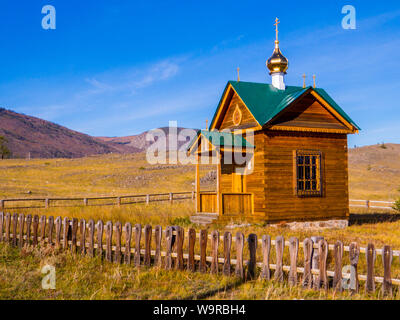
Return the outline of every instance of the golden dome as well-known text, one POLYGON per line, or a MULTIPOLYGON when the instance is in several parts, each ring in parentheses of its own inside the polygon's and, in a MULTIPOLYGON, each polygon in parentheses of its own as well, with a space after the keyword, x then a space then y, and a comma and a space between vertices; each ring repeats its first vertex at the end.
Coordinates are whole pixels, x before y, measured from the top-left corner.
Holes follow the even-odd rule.
POLYGON ((281 72, 286 74, 286 72, 288 68, 288 60, 281 52, 279 48, 279 41, 275 41, 275 48, 271 57, 267 60, 266 64, 269 70, 270 70, 270 74, 275 73, 281 72))
POLYGON ((280 22, 278 18, 276 18, 275 23, 276 29, 276 33, 275 48, 271 57, 267 60, 266 64, 269 70, 270 70, 270 74, 275 73, 285 73, 285 75, 288 68, 288 61, 286 57, 284 57, 280 50, 279 46, 278 33, 278 25, 280 22))

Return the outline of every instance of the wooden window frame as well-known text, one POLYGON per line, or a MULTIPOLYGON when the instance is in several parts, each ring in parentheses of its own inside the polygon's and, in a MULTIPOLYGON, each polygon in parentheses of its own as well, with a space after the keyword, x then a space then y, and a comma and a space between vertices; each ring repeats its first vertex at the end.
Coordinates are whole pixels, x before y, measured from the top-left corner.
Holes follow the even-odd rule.
POLYGON ((294 171, 294 187, 295 195, 302 198, 307 197, 323 197, 323 177, 322 173, 323 159, 323 155, 321 151, 317 150, 294 150, 294 163, 293 167, 294 171), (314 179, 312 177, 312 168, 313 166, 311 157, 316 156, 315 171, 316 178, 314 179), (304 158, 302 165, 299 160, 300 156, 307 157, 305 156, 310 156, 310 163, 307 165, 304 158), (301 180, 299 177, 299 166, 303 167, 303 177, 301 180), (310 167, 310 178, 306 180, 306 167, 310 167), (303 182, 303 190, 299 190, 299 181, 303 182), (306 190, 306 182, 310 183, 310 190, 306 190), (316 185, 315 189, 312 188, 314 180, 316 185))

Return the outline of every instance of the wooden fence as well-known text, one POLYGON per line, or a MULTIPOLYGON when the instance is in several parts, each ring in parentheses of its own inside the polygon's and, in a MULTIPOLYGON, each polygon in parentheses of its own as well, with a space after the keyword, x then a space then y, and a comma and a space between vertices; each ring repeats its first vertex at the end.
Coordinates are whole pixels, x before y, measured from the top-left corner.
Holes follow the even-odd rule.
POLYGON ((359 281, 365 281, 364 291, 375 292, 375 283, 381 283, 383 295, 392 295, 393 285, 400 285, 400 279, 392 279, 391 274, 393 256, 399 256, 400 251, 394 251, 387 245, 377 250, 371 242, 366 248, 361 248, 354 242, 347 246, 337 240, 335 244, 329 244, 321 237, 310 237, 299 243, 299 238, 291 237, 288 242, 280 235, 273 240, 267 234, 258 239, 256 234, 250 234, 246 239, 243 233, 237 232, 234 236, 228 231, 221 235, 216 229, 210 233, 205 228, 198 232, 191 227, 187 232, 181 226, 168 226, 164 231, 161 226, 146 226, 126 224, 99 221, 95 224, 94 220, 76 219, 47 216, 0 213, 0 241, 8 243, 13 246, 43 246, 50 245, 63 250, 71 250, 76 254, 99 256, 110 262, 131 264, 136 267, 152 265, 169 269, 209 272, 214 274, 221 273, 227 276, 235 276, 244 280, 255 279, 274 279, 280 282, 287 281, 292 286, 299 284, 306 288, 323 289, 333 288, 336 292, 347 288, 345 279, 350 279, 350 289, 355 292, 361 291, 359 281), (366 260, 366 275, 358 274, 357 270, 362 253, 366 260), (377 268, 375 264, 377 255, 382 257, 383 276, 375 276, 377 268), (331 259, 334 263, 334 271, 327 270, 328 251, 332 251, 331 259), (344 253, 348 253, 350 268, 349 272, 343 272, 343 265, 347 260, 344 253), (289 260, 284 255, 286 245, 289 250, 289 260), (285 265, 284 261, 290 261, 289 265, 285 265), (275 253, 271 249, 275 245, 275 253))
POLYGON ((161 193, 151 194, 140 194, 134 195, 112 196, 86 197, 77 197, 39 198, 13 198, 0 200, 0 210, 23 208, 23 209, 30 208, 66 207, 71 206, 96 206, 115 205, 119 206, 128 204, 143 203, 149 204, 151 202, 167 201, 171 202, 179 200, 185 200, 190 199, 194 200, 195 196, 195 191, 188 192, 161 193), (22 206, 6 206, 6 203, 22 203, 22 206), (96 202, 96 200, 106 200, 107 202, 96 202), (38 203, 33 206, 32 203, 38 203))
MULTIPOLYGON (((47 208, 51 207, 84 206, 96 206, 115 205, 119 206, 128 204, 157 202, 166 201, 172 202, 178 200, 195 200, 195 191, 189 191, 187 192, 174 192, 168 193, 146 194, 115 196, 84 197, 54 198, 20 198, 0 199, 0 210, 23 208, 47 208), (22 206, 6 206, 6 203, 22 203, 22 206), (101 201, 105 200, 109 202, 96 202, 97 199, 101 201), (33 206, 32 203, 39 203, 33 206)), ((388 210, 393 210, 394 201, 358 200, 350 199, 349 202, 350 207, 358 207, 388 210)), ((207 193, 215 197, 215 192, 211 191, 202 191, 202 196, 207 196, 207 193)), ((215 212, 209 210, 205 212, 215 212)))
POLYGON ((370 209, 368 208, 378 209, 389 210, 393 210, 393 205, 396 203, 393 201, 387 201, 367 200, 359 200, 351 199, 349 200, 350 204, 350 207, 360 207, 370 209))

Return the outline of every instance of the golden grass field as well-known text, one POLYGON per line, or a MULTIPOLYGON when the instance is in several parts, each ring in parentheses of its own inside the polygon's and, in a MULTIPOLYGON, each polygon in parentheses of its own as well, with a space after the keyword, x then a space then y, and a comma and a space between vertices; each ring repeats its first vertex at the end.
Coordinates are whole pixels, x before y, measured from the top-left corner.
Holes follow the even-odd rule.
MULTIPOLYGON (((204 298, 211 299, 349 299, 381 298, 379 291, 374 295, 357 294, 351 296, 347 293, 337 294, 293 288, 273 282, 255 281, 240 284, 236 279, 197 273, 166 271, 155 268, 140 269, 101 262, 96 259, 78 258, 78 262, 67 253, 56 253, 51 250, 41 249, 20 251, 0 244, 0 299, 186 299, 204 298), (40 267, 49 262, 57 266, 57 291, 42 290, 40 286, 40 267)), ((111 154, 77 159, 62 159, 6 160, 0 161, 0 198, 50 197, 120 195, 193 190, 194 166, 148 166, 144 154, 116 155, 111 154)), ((97 219, 145 224, 178 225, 200 228, 191 224, 189 218, 195 209, 190 199, 182 202, 115 206, 99 206, 38 209, 19 209, 12 212, 97 219)), ((292 231, 284 226, 273 227, 260 224, 230 229, 232 233, 240 231, 246 235, 253 232, 260 237, 267 233, 273 237, 283 234, 286 240, 291 236, 297 236, 301 241, 312 235, 322 235, 331 243, 339 239, 346 245, 355 240, 362 246, 372 241, 378 249, 387 243, 394 249, 400 249, 400 222, 394 222, 347 227, 343 230, 301 231, 292 231)), ((387 166, 373 171, 367 161, 359 166, 353 165, 350 158, 349 172, 350 176, 350 198, 392 200, 399 196, 394 185, 400 182, 395 170, 387 183, 383 183, 382 170, 387 170, 387 166)), ((392 277, 400 278, 399 260, 393 262, 392 277)), ((360 258, 359 273, 365 272, 365 257, 360 258)), ((394 152, 377 146, 371 152, 394 152)), ((377 261, 377 274, 382 271, 379 255, 377 261)), ((227 229, 225 225, 213 225, 221 232, 227 229)), ((206 174, 213 167, 203 167, 201 175, 206 174)), ((329 270, 332 270, 332 259, 328 259, 329 270)), ((210 184, 203 187, 208 190, 214 186, 210 184)), ((288 264, 288 255, 283 260, 288 264)), ((397 289, 394 297, 399 298, 397 289)))

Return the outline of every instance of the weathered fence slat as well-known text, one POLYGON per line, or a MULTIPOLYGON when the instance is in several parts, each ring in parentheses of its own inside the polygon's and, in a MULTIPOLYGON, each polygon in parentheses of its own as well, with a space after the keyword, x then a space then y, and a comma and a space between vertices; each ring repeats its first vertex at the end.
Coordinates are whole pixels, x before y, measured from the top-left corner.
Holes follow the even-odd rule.
POLYGON ((103 256, 103 248, 102 244, 104 228, 104 224, 102 220, 99 220, 97 223, 97 251, 96 253, 102 260, 103 256))
POLYGON ((5 222, 5 242, 10 242, 10 233, 11 219, 11 215, 10 213, 6 213, 5 222))
POLYGON ((59 216, 55 219, 56 229, 56 247, 59 248, 60 248, 61 244, 61 235, 62 221, 60 216, 59 216))
POLYGON ((219 270, 218 265, 218 257, 219 237, 219 233, 217 230, 213 230, 211 234, 211 246, 212 252, 211 257, 212 255, 211 269, 211 273, 213 274, 217 274, 219 270))
POLYGON ((200 232, 200 264, 199 266, 200 272, 205 273, 207 268, 206 263, 206 252, 207 244, 208 234, 207 230, 202 229, 200 232))
POLYGON ((360 249, 358 243, 352 242, 349 246, 349 253, 351 269, 351 276, 350 287, 351 291, 357 293, 359 290, 359 284, 358 273, 357 269, 360 251, 360 249))
POLYGON ((106 231, 106 260, 110 262, 112 261, 112 241, 113 229, 113 225, 111 221, 107 221, 105 229, 106 231))
POLYGON ((25 217, 23 213, 22 212, 19 216, 19 237, 18 244, 19 248, 21 248, 23 247, 24 239, 23 240, 24 235, 24 231, 25 217))
POLYGON ((247 272, 247 278, 249 279, 253 279, 255 278, 256 266, 256 259, 257 239, 257 235, 255 234, 251 234, 248 236, 248 240, 249 258, 247 272))
POLYGON ((290 263, 290 269, 289 273, 288 280, 290 286, 295 286, 297 283, 297 261, 299 245, 299 241, 297 237, 292 237, 289 239, 289 243, 290 263))
POLYGON ((382 291, 383 295, 392 295, 392 289, 391 270, 391 266, 393 254, 393 252, 390 246, 386 245, 385 245, 382 250, 382 257, 384 272, 382 287, 382 291))
POLYGON ((13 231, 12 244, 15 248, 17 245, 17 231, 18 219, 18 215, 19 214, 15 213, 13 215, 13 231))
POLYGON ((151 245, 152 229, 151 225, 147 224, 144 228, 144 234, 145 248, 144 261, 143 261, 145 266, 150 266, 151 262, 151 245))
POLYGON ((244 279, 243 257, 244 243, 244 237, 243 233, 237 231, 235 239, 236 251, 236 259, 237 261, 235 269, 235 275, 240 278, 244 279))
POLYGON ((86 247, 86 221, 85 219, 81 219, 79 224, 80 232, 80 250, 82 255, 85 255, 86 247))
POLYGON ((30 245, 31 233, 32 216, 31 214, 28 214, 26 218, 26 244, 29 245, 30 245))
POLYGON ((34 215, 33 220, 32 227, 33 225, 33 238, 32 242, 33 246, 37 246, 38 242, 38 231, 39 221, 39 217, 38 215, 34 215))
POLYGON ((162 227, 159 225, 158 224, 155 228, 155 244, 156 246, 154 260, 154 265, 158 267, 161 267, 162 263, 161 254, 162 233, 162 227))
POLYGON ((274 276, 275 280, 281 282, 284 280, 283 269, 283 254, 285 242, 283 236, 278 236, 275 241, 276 245, 276 268, 274 276))
POLYGON ((46 223, 47 217, 44 215, 43 214, 40 218, 40 240, 43 244, 45 242, 46 232, 46 223))
POLYGON ((69 220, 66 216, 63 220, 63 249, 66 249, 68 245, 68 236, 70 227, 69 220))
MULTIPOLYGON (((319 253, 318 249, 314 249, 313 247, 312 252, 312 269, 317 270, 319 269, 319 253)), ((319 289, 319 284, 318 280, 319 276, 314 274, 312 276, 312 287, 317 290, 319 289)), ((313 241, 313 245, 316 244, 318 245, 319 241, 325 239, 321 236, 312 236, 311 239, 313 241)))
POLYGON ((95 224, 93 219, 90 219, 88 222, 88 233, 89 237, 87 253, 90 257, 94 257, 94 245, 95 239, 94 241, 95 228, 95 224))
POLYGON ((374 244, 370 243, 368 243, 367 249, 365 254, 366 258, 367 270, 367 277, 365 285, 365 289, 367 293, 374 292, 375 292, 375 286, 374 271, 376 256, 376 252, 374 244))
POLYGON ((127 222, 125 225, 125 246, 124 259, 124 263, 129 265, 131 262, 131 245, 132 231, 132 227, 131 223, 127 222))
POLYGON ((190 228, 188 232, 188 237, 189 241, 188 246, 188 270, 192 271, 193 273, 195 270, 195 265, 194 252, 196 237, 196 230, 192 228, 190 228))
POLYGON ((318 244, 319 265, 319 271, 318 284, 317 284, 319 288, 322 288, 326 290, 328 289, 328 285, 327 270, 326 265, 328 253, 328 244, 326 240, 320 240, 318 244))
POLYGON ((53 216, 49 216, 48 221, 48 243, 51 247, 53 244, 53 234, 54 222, 54 218, 53 216))
POLYGON ((335 264, 334 268, 333 287, 335 291, 342 292, 342 264, 344 248, 343 244, 341 241, 337 241, 334 246, 334 258, 335 264))
POLYGON ((183 252, 184 236, 184 228, 179 226, 178 226, 176 230, 177 234, 176 239, 177 244, 176 247, 177 258, 176 259, 176 269, 181 270, 185 269, 184 268, 183 252))
POLYGON ((122 225, 120 222, 116 222, 115 225, 115 251, 114 262, 119 264, 120 262, 121 264, 121 243, 122 229, 122 225))
MULTIPOLYGON (((4 213, 2 212, 0 212, 0 241, 3 241, 3 235, 4 229, 3 231, 4 221, 4 213)), ((1 211, 3 209, 1 208, 0 208, 1 211)))
POLYGON ((78 220, 77 218, 73 218, 72 220, 71 233, 71 251, 72 253, 76 253, 77 247, 77 240, 78 224, 78 220))
POLYGON ((135 243, 134 262, 134 266, 139 267, 141 262, 140 250, 141 248, 140 244, 141 238, 142 228, 141 224, 136 224, 134 227, 135 239, 135 243))
POLYGON ((172 269, 172 257, 173 239, 173 230, 172 226, 168 226, 166 229, 166 250, 165 265, 165 269, 169 270, 172 269))
POLYGON ((302 287, 310 289, 312 286, 312 280, 313 280, 311 271, 312 263, 313 243, 313 242, 310 238, 306 238, 303 242, 304 258, 304 267, 303 278, 302 287))
POLYGON ((270 265, 269 267, 270 261, 271 241, 271 237, 268 235, 263 235, 262 238, 262 252, 263 258, 261 274, 261 278, 263 279, 270 280, 270 265))
POLYGON ((223 274, 226 276, 230 276, 231 272, 231 265, 230 260, 232 240, 232 236, 230 232, 225 232, 224 235, 224 255, 223 274))

